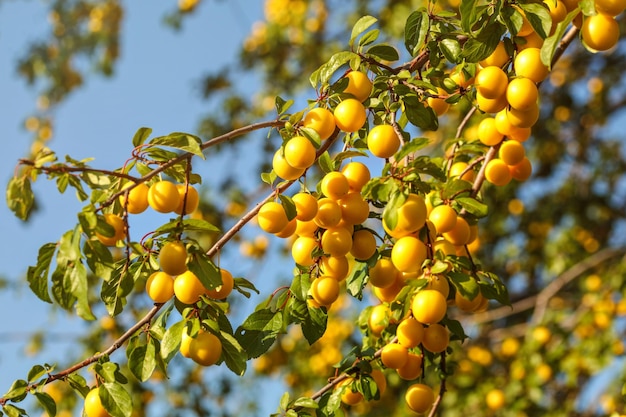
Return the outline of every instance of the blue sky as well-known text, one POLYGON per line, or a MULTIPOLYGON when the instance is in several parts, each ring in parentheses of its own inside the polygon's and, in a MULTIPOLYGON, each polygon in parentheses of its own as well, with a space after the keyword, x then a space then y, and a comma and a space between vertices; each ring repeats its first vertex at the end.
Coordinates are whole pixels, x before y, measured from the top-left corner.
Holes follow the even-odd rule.
MULTIPOLYGON (((66 153, 77 159, 95 157, 94 166, 106 168, 118 168, 130 154, 132 136, 140 126, 152 127, 154 136, 177 131, 194 132, 201 115, 209 109, 194 88, 201 75, 232 61, 250 25, 262 16, 262 3, 242 0, 204 1, 194 15, 185 20, 182 30, 177 32, 165 27, 162 22, 163 15, 175 8, 175 2, 140 1, 126 2, 121 57, 113 79, 88 78, 86 84, 55 111, 54 138, 50 146, 62 159, 66 153)), ((33 185, 42 207, 29 224, 23 224, 9 212, 4 201, 0 206, 0 224, 5 238, 0 242, 0 275, 16 283, 12 289, 0 291, 0 302, 4 316, 0 330, 0 395, 6 391, 14 379, 23 378, 34 363, 44 362, 53 363, 71 348, 73 337, 79 335, 82 323, 61 312, 50 314, 46 306, 35 297, 21 279, 27 267, 35 262, 38 248, 44 243, 55 241, 76 223, 75 213, 82 207, 71 191, 59 196, 53 183, 42 179, 33 185), (29 333, 44 330, 53 336, 44 356, 28 357, 23 352, 29 333)), ((16 72, 16 62, 29 43, 44 36, 47 29, 47 11, 45 2, 12 1, 0 3, 0 133, 3 151, 0 155, 0 180, 3 188, 12 174, 18 159, 26 154, 30 146, 30 137, 23 127, 23 120, 35 109, 36 91, 28 87, 16 72)), ((152 230, 168 217, 145 217, 147 230, 152 230)))

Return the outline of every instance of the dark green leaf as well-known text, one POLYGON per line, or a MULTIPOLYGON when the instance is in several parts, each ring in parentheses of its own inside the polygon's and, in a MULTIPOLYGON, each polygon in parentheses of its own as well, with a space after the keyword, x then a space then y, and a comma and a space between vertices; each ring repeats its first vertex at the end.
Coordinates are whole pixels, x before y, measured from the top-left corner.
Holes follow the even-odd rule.
POLYGON ((279 96, 276 96, 275 101, 275 105, 278 115, 281 115, 287 111, 291 106, 294 102, 295 101, 291 100, 286 101, 279 96))
POLYGON ((208 289, 211 290, 216 288, 222 284, 221 274, 211 259, 203 252, 199 251, 191 252, 191 260, 188 264, 189 270, 195 274, 203 285, 208 289))
POLYGON ((48 289, 48 277, 49 275, 51 262, 56 249, 56 243, 45 243, 39 250, 37 260, 37 265, 28 267, 27 276, 27 280, 31 289, 35 295, 43 301, 50 303, 52 303, 48 289))
POLYGON ((455 198, 462 194, 469 194, 471 191, 472 184, 464 180, 456 179, 452 179, 447 182, 442 192, 441 198, 446 199, 450 199, 455 198))
POLYGON ((310 278, 309 274, 299 273, 293 278, 290 288, 290 293, 297 299, 301 301, 306 301, 308 293, 310 286, 310 278))
POLYGON ((255 287, 253 283, 244 278, 236 277, 234 280, 234 287, 237 291, 243 295, 248 298, 250 297, 251 293, 250 291, 257 292, 255 293, 260 294, 260 291, 255 287))
POLYGON ((370 16, 363 16, 357 21, 353 27, 349 43, 350 47, 352 47, 357 37, 371 26, 377 22, 377 18, 370 16))
POLYGON ((40 405, 47 414, 48 417, 55 417, 56 415, 57 409, 55 401, 50 395, 44 392, 34 392, 35 397, 40 405))
POLYGON ((224 331, 220 331, 220 337, 222 344, 222 356, 228 368, 237 375, 242 376, 246 370, 247 357, 246 353, 237 339, 232 335, 224 331))
POLYGON ((27 220, 30 214, 34 204, 34 195, 31 188, 31 184, 28 177, 23 176, 18 178, 12 177, 7 185, 6 196, 7 204, 10 210, 21 220, 27 220))
POLYGON ((121 384, 108 382, 101 385, 100 384, 99 393, 103 406, 112 417, 130 417, 133 409, 131 397, 121 384))
POLYGON ((462 342, 468 337, 465 333, 462 325, 459 321, 450 319, 446 317, 443 321, 444 325, 449 329, 453 336, 462 342))
POLYGON ((360 263, 355 265, 348 277, 346 278, 347 288, 348 293, 352 296, 362 301, 363 295, 363 290, 366 284, 366 280, 368 276, 366 267, 364 263, 360 263), (361 265, 363 267, 356 267, 361 265))
POLYGON ((403 97, 404 107, 404 113, 411 124, 420 128, 427 130, 438 130, 438 119, 434 112, 431 108, 426 106, 414 95, 411 95, 403 97))
POLYGON ((291 198, 291 197, 281 194, 279 194, 279 198, 284 209, 288 219, 291 220, 295 218, 297 213, 296 212, 296 208, 295 204, 291 198))
POLYGON ((405 26, 405 46, 407 50, 412 56, 416 56, 417 54, 424 44, 430 25, 430 20, 427 11, 423 8, 421 8, 411 13, 407 19, 405 26))
POLYGON ((148 143, 155 145, 169 147, 182 150, 182 151, 189 152, 204 159, 201 147, 202 142, 199 137, 187 133, 175 132, 166 136, 162 136, 154 138, 148 143))
POLYGON ((393 46, 386 44, 378 44, 372 46, 368 49, 366 53, 375 57, 388 61, 395 61, 399 59, 399 55, 397 50, 393 46))
POLYGON ((508 290, 506 286, 496 274, 480 271, 479 270, 478 275, 481 279, 480 284, 481 293, 488 299, 493 299, 504 305, 510 306, 511 304, 509 297, 508 290))
POLYGON ((533 28, 542 39, 546 39, 550 33, 552 22, 550 14, 544 3, 520 3, 520 7, 524 10, 527 19, 533 28))
POLYGON ((321 308, 309 307, 308 310, 308 314, 305 318, 305 320, 302 324, 302 331, 309 344, 311 345, 323 335, 326 329, 328 316, 326 312, 321 308))
POLYGON ((478 284, 474 278, 467 274, 453 271, 448 274, 448 277, 456 289, 465 298, 472 300, 477 296, 479 292, 479 288, 478 284))
POLYGON ((506 27, 498 22, 494 22, 487 25, 481 30, 479 34, 474 37, 468 39, 465 43, 461 55, 467 62, 474 63, 481 61, 490 55, 496 48, 502 36, 506 31, 506 27))
POLYGON ((246 347, 246 351, 249 358, 256 358, 268 351, 283 328, 283 315, 282 311, 273 311, 269 308, 265 308, 254 312, 244 321, 237 333, 237 338, 241 344, 246 347))

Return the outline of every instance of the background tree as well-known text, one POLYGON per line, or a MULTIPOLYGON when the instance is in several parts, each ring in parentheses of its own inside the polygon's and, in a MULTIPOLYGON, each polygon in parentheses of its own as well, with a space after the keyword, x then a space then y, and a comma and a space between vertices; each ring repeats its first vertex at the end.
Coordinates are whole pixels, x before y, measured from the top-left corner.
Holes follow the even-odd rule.
MULTIPOLYGON (((153 415, 166 404, 174 405, 166 415, 206 415, 225 404, 247 404, 252 415, 258 405, 236 386, 242 381, 222 367, 203 369, 177 355, 168 368, 171 379, 163 379, 164 363, 175 355, 186 322, 196 334, 199 316, 219 336, 228 368, 240 374, 247 358, 269 351, 253 361, 259 379, 276 373, 283 376, 297 402, 280 401, 280 408, 308 414, 317 399, 325 412, 405 414, 410 411, 397 401, 416 380, 436 389, 436 411, 445 416, 471 412, 483 415, 588 415, 617 413, 622 410, 624 311, 623 290, 623 147, 618 128, 623 107, 624 45, 593 55, 581 45, 571 24, 581 11, 587 16, 619 14, 620 2, 521 3, 518 9, 505 2, 418 3, 396 2, 335 4, 331 2, 266 1, 264 22, 255 23, 242 49, 240 71, 252 73, 264 81, 256 96, 238 90, 238 74, 226 69, 203 79, 202 92, 215 109, 201 122, 196 136, 181 133, 151 139, 149 129, 140 129, 134 137, 132 157, 120 171, 89 171, 84 162, 72 160, 57 165, 47 149, 53 110, 87 75, 76 63, 86 56, 102 74, 112 74, 117 59, 123 7, 116 2, 60 2, 52 4, 50 38, 32 48, 20 63, 20 72, 40 88, 45 111, 27 119, 26 127, 34 131, 34 145, 8 189, 8 203, 25 220, 32 210, 27 175, 49 175, 62 191, 67 185, 94 189, 78 225, 58 242, 42 246, 37 266, 29 269, 27 281, 40 298, 48 298, 48 273, 52 272, 52 299, 89 320, 102 301, 115 318, 92 326, 77 361, 88 357, 100 361, 91 369, 67 374, 37 366, 2 399, 6 415, 20 415, 17 402, 28 387, 50 415, 54 397, 60 411, 81 408, 82 398, 67 394, 73 389, 85 396, 95 372, 105 388, 101 399, 113 415, 131 415, 130 396, 135 415, 153 415), (169 317, 151 306, 142 289, 150 274, 164 263, 155 256, 167 240, 185 239, 189 253, 188 266, 210 289, 220 284, 217 266, 228 267, 239 251, 219 233, 253 218, 263 195, 235 175, 221 179, 218 190, 207 190, 196 214, 147 229, 148 235, 116 236, 134 244, 111 253, 97 242, 114 235, 100 212, 131 210, 118 200, 126 180, 152 182, 161 172, 182 184, 194 184, 209 175, 200 159, 201 149, 240 152, 261 151, 265 156, 257 172, 280 193, 287 188, 269 172, 273 153, 299 129, 308 98, 333 109, 350 94, 349 71, 361 70, 374 80, 373 92, 362 97, 369 109, 369 129, 384 123, 400 134, 404 145, 389 164, 370 157, 373 180, 361 191, 374 208, 368 226, 378 233, 379 253, 352 266, 346 288, 357 299, 344 296, 331 303, 326 333, 319 339, 326 319, 325 310, 304 302, 317 268, 302 268, 293 277, 291 260, 285 261, 255 314, 244 297, 229 297, 229 316, 211 296, 195 310, 176 304, 186 321, 168 304, 169 317), (428 348, 412 348, 424 365, 408 383, 396 370, 386 369, 386 391, 381 395, 379 376, 383 346, 399 346, 394 336, 414 292, 433 282, 427 277, 410 277, 405 289, 389 294, 372 295, 374 263, 399 245, 393 224, 403 219, 398 212, 409 191, 425 197, 429 205, 452 204, 473 225, 478 223, 479 241, 467 251, 445 248, 439 254, 425 229, 421 234, 429 259, 424 266, 451 286, 449 298, 482 296, 491 299, 488 309, 466 315, 451 307, 443 323, 452 331, 451 350, 440 356, 428 348), (531 180, 496 186, 503 179, 484 167, 514 141, 490 140, 488 104, 476 95, 488 95, 491 77, 464 83, 476 74, 476 62, 520 76, 522 65, 510 65, 524 47, 542 46, 538 38, 547 38, 541 53, 554 64, 546 80, 523 77, 539 84, 541 111, 523 148, 534 169, 531 180), (129 359, 93 356, 121 336, 129 359), (357 393, 336 411, 341 395, 353 389, 377 401, 361 401, 357 393), (393 311, 392 317, 371 318, 380 299, 393 311), (130 338, 121 334, 138 319, 140 324, 130 338), (288 105, 287 97, 301 97, 302 105, 288 105), (349 39, 351 53, 341 53, 349 39), (245 142, 230 140, 247 133, 245 142), (389 228, 386 240, 381 218, 389 228)), ((378 152, 366 128, 353 134, 335 133, 324 142, 318 129, 299 131, 317 146, 318 168, 308 170, 304 187, 330 196, 332 185, 316 189, 317 179, 366 152, 378 152)), ((261 260, 278 256, 267 251, 267 234, 248 228, 236 235, 244 255, 261 260)), ((184 1, 165 21, 180 28, 199 5, 184 1)), ((582 30, 587 46, 596 42, 588 23, 582 30)), ((290 198, 279 199, 291 219, 295 211, 290 198)), ((527 87, 507 98, 509 105, 532 89, 527 87)), ((237 289, 253 293, 248 281, 236 280, 237 289)), ((393 360, 382 358, 382 369, 391 368, 393 360)), ((132 224, 133 216, 123 217, 122 224, 132 224)), ((326 301, 312 290, 314 302, 326 301)))

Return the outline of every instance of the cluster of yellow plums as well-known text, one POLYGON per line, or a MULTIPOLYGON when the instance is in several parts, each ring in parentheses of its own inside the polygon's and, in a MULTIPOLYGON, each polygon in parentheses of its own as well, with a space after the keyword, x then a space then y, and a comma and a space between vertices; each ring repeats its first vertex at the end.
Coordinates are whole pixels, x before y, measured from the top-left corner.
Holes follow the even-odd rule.
MULTIPOLYGON (((457 75, 455 79, 460 86, 467 88, 473 83, 476 90, 476 104, 481 111, 495 115, 483 119, 478 126, 478 139, 485 145, 498 148, 498 156, 488 161, 485 167, 485 177, 490 183, 500 186, 508 184, 512 179, 523 181, 529 177, 532 171, 531 163, 526 156, 522 143, 529 138, 531 131, 539 116, 539 97, 537 85, 549 75, 549 68, 541 61, 541 49, 543 41, 524 16, 524 24, 516 35, 521 41, 517 43, 514 58, 510 56, 504 41, 500 42, 494 52, 480 63, 475 78, 467 80, 457 75), (506 73, 511 62, 513 67, 506 73)), ((580 27, 582 40, 591 50, 604 51, 614 48, 619 38, 619 27, 614 18, 626 8, 626 0, 598 0, 594 2, 597 15, 583 17, 582 13, 573 21, 574 25, 580 27)), ((546 0, 553 24, 552 28, 564 20, 567 14, 578 6, 578 1, 574 0, 556 1, 546 0)), ((448 109, 435 102, 433 108, 439 114, 448 109)))
MULTIPOLYGON (((158 261, 160 269, 149 276, 146 282, 146 293, 154 302, 159 304, 168 302, 174 297, 180 302, 187 305, 194 305, 204 297, 219 300, 225 299, 234 289, 234 278, 228 270, 220 268, 221 285, 213 289, 207 289, 196 275, 187 266, 189 256, 184 242, 180 240, 167 240, 158 250, 158 261)), ((120 197, 120 203, 126 213, 133 214, 142 213, 149 207, 160 213, 175 213, 179 215, 190 214, 198 208, 199 196, 197 190, 189 184, 177 184, 163 179, 148 186, 144 183, 138 183, 120 197)), ((220 339, 208 330, 201 329, 195 336, 189 335, 185 329, 183 333, 179 350, 184 357, 190 358, 200 365, 209 366, 219 362, 222 352, 222 345, 220 339)), ((114 230, 113 236, 105 236, 96 232, 97 239, 106 246, 114 246, 126 236, 125 220, 121 215, 106 212, 104 219, 114 230)), ((85 411, 88 417, 109 417, 101 403, 98 388, 93 388, 85 399, 85 411)))
MULTIPOLYGON (((279 237, 291 239, 291 252, 296 265, 310 272, 312 278, 309 303, 314 306, 330 307, 338 298, 342 281, 350 274, 351 264, 368 261, 373 265, 367 270, 369 284, 381 303, 373 307, 368 321, 371 334, 378 337, 389 324, 391 313, 389 305, 410 280, 426 278, 428 285, 416 292, 411 302, 411 313, 396 326, 397 341, 382 347, 381 361, 382 367, 395 369, 402 378, 416 381, 422 374, 422 355, 416 351, 421 347, 434 353, 445 351, 449 342, 449 331, 440 321, 444 318, 449 303, 456 303, 463 311, 478 311, 487 307, 487 300, 479 294, 470 301, 457 292, 449 302, 450 284, 444 275, 423 274, 422 263, 437 251, 457 255, 466 254, 466 246, 476 241, 477 229, 447 203, 433 207, 429 197, 411 192, 397 209, 396 223, 391 225, 382 219, 382 228, 390 240, 385 244, 391 248, 389 256, 380 256, 377 234, 371 227, 377 221, 370 219, 371 211, 369 203, 363 198, 362 189, 371 179, 369 168, 360 161, 349 161, 337 170, 323 174, 317 192, 301 191, 290 197, 295 206, 295 217, 289 219, 284 205, 278 200, 264 203, 259 210, 257 220, 260 228, 279 237)), ((333 111, 319 107, 309 110, 301 125, 315 130, 322 140, 327 140, 337 128, 347 133, 355 132, 364 126, 367 118, 363 101, 367 100, 372 88, 371 82, 363 72, 351 71, 346 76, 348 80, 347 95, 333 111)), ((281 179, 296 180, 316 161, 316 152, 311 140, 296 133, 274 154, 273 169, 281 179)), ((391 124, 384 123, 372 127, 367 136, 367 147, 376 158, 391 158, 401 147, 400 135, 391 124)), ((415 384, 406 394, 407 405, 416 411, 422 412, 431 406, 434 399, 433 390, 423 384, 415 384)), ((354 379, 349 377, 340 386, 344 403, 354 405, 363 398, 349 383, 354 379)), ((385 377, 379 370, 371 373, 382 392, 385 377)))

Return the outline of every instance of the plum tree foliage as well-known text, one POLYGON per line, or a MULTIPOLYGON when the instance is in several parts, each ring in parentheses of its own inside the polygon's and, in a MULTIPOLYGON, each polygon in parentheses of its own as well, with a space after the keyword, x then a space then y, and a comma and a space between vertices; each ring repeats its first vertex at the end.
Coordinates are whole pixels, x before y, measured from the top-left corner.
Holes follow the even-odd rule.
MULTIPOLYGON (((264 81, 254 99, 237 89, 236 76, 225 70, 204 78, 204 97, 220 108, 202 121, 197 132, 153 136, 150 127, 138 128, 115 170, 103 170, 90 160, 59 159, 51 147, 51 112, 87 75, 72 64, 81 55, 96 63, 97 72, 112 75, 118 57, 124 6, 115 0, 52 2, 50 38, 32 47, 19 62, 20 73, 39 88, 45 109, 25 120, 34 137, 30 156, 21 159, 7 187, 7 203, 16 216, 27 222, 37 204, 30 182, 42 177, 55 182, 60 194, 72 187, 83 206, 74 225, 56 241, 42 244, 24 279, 38 298, 94 323, 79 357, 62 366, 39 364, 17 379, 0 399, 3 415, 28 415, 19 403, 33 396, 46 415, 69 415, 89 399, 87 415, 229 415, 228 403, 239 403, 238 414, 256 414, 260 402, 244 393, 248 379, 257 384, 278 373, 290 391, 274 401, 279 416, 377 415, 619 415, 626 405, 623 370, 598 379, 601 370, 623 366, 626 302, 623 276, 626 162, 618 128, 624 105, 626 51, 619 41, 626 2, 604 0, 488 1, 479 0, 356 2, 265 0, 265 21, 255 23, 241 48, 240 69, 259 73, 264 81), (202 163, 246 137, 246 152, 265 156, 257 171, 266 197, 244 194, 241 179, 233 175, 223 196, 202 196, 202 184, 209 179, 202 163), (243 255, 260 261, 268 256, 267 238, 285 245, 284 259, 274 266, 277 275, 288 276, 243 317, 237 314, 260 290, 227 262, 238 241, 243 255), (132 225, 147 209, 170 214, 146 236, 135 236, 132 225), (240 229, 255 221, 261 229, 256 237, 240 229), (603 388, 592 400, 585 400, 592 382, 603 388), (94 322, 103 306, 108 316, 94 322)), ((182 0, 165 21, 176 29, 201 5, 195 0, 182 0)))

